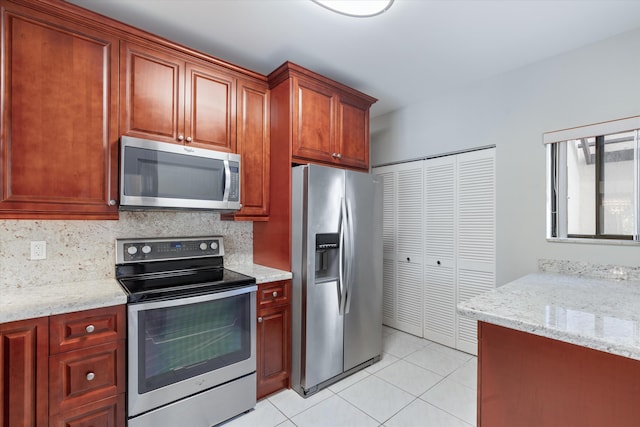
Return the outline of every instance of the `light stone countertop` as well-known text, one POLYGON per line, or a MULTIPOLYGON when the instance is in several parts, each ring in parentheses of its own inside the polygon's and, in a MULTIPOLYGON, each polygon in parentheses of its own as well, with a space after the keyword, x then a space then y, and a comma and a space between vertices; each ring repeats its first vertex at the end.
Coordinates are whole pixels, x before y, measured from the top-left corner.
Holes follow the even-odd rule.
POLYGON ((127 298, 119 284, 115 279, 103 279, 99 280, 50 284, 8 289, 3 289, 0 298, 0 323, 34 318, 117 305, 126 304, 127 298))
POLYGON ((237 265, 225 265, 225 268, 235 271, 239 273, 254 277, 256 278, 256 283, 258 284, 283 280, 287 280, 292 278, 292 273, 290 272, 272 268, 256 264, 241 264, 237 265))
MULTIPOLYGON (((102 279, 96 280, 50 284, 45 284, 15 288, 2 289, 0 293, 0 323, 22 320, 122 304, 126 304, 127 297, 116 279, 102 279)), ((292 275, 290 272, 275 269, 255 264, 242 264, 224 267, 256 278, 256 283, 263 283, 291 279, 292 275)))
POLYGON ((496 289, 473 298, 458 305, 458 312, 470 318, 618 355, 640 360, 640 281, 598 279, 551 273, 537 273, 525 276, 496 289))

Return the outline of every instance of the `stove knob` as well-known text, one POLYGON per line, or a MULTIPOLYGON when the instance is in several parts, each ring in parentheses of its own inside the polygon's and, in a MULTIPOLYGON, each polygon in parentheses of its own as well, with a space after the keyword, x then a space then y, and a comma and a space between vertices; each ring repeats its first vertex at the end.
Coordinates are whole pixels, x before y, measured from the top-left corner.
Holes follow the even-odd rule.
POLYGON ((207 249, 207 244, 203 242, 202 242, 199 247, 200 247, 201 251, 202 249, 203 251, 207 249))
POLYGON ((129 246, 127 249, 128 254, 133 255, 135 255, 136 254, 138 250, 136 246, 129 246))
POLYGON ((210 245, 211 249, 213 250, 217 250, 218 248, 218 243, 215 241, 213 241, 210 245))
POLYGON ((142 248, 142 252, 145 254, 149 254, 151 252, 152 248, 148 245, 144 245, 142 248))

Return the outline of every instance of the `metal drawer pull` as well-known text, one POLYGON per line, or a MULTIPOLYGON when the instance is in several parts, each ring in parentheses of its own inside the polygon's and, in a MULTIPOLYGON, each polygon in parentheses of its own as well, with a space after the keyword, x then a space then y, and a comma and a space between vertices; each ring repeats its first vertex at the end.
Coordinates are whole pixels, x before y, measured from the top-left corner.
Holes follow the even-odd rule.
POLYGON ((275 290, 272 294, 274 298, 278 296, 278 292, 276 291, 275 290))
POLYGON ((95 373, 91 372, 90 372, 86 374, 86 379, 87 381, 91 381, 95 379, 95 373))
POLYGON ((95 331, 95 326, 91 324, 87 325, 85 329, 87 333, 91 333, 95 331))
POLYGON ((262 323, 263 322, 263 318, 262 317, 258 317, 258 323, 262 323))

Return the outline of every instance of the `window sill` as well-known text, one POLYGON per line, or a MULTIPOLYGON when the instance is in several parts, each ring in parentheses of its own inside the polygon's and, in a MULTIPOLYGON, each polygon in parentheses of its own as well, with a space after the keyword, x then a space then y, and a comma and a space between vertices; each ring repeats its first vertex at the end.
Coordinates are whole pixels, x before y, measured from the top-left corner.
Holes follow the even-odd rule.
POLYGON ((599 239, 575 238, 546 238, 547 242, 558 243, 584 244, 597 245, 603 245, 626 246, 640 246, 640 241, 632 240, 599 239))

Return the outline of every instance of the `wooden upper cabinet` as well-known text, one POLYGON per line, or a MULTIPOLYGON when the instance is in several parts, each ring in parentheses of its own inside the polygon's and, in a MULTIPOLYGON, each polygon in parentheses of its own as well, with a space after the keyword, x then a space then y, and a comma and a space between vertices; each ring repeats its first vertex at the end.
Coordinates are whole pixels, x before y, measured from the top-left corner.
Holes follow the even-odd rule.
POLYGON ((187 64, 187 77, 185 91, 185 139, 192 138, 191 144, 205 148, 210 148, 218 150, 236 152, 236 101, 235 97, 236 79, 214 69, 187 64))
POLYGON ((2 126, 0 143, 1 169, 0 218, 39 218, 62 219, 76 218, 115 219, 118 215, 116 201, 118 194, 118 137, 117 132, 118 84, 118 39, 98 30, 94 30, 71 19, 64 19, 4 0, 0 3, 4 8, 2 16, 2 126))
MULTIPOLYGON (((292 63, 287 62, 268 76, 272 90, 281 85, 289 86, 292 99, 283 99, 279 101, 289 103, 292 112, 290 125, 291 155, 293 163, 302 163, 315 162, 365 170, 369 168, 369 109, 376 99, 292 63)), ((289 109, 281 105, 272 105, 272 111, 285 111, 289 109)), ((286 126, 283 122, 288 118, 277 118, 278 126, 286 126)))
POLYGON ((121 52, 121 133, 127 135, 232 152, 236 151, 236 132, 235 107, 236 77, 213 65, 188 60, 188 58, 168 49, 143 47, 129 42, 123 42, 121 52))
POLYGON ((242 209, 233 214, 234 219, 260 221, 268 220, 269 214, 270 186, 270 163, 269 106, 269 92, 267 82, 252 81, 240 79, 238 83, 237 120, 237 153, 241 155, 241 199, 242 209))
POLYGON ((340 154, 340 158, 337 159, 338 163, 346 164, 364 169, 368 169, 369 165, 369 112, 370 104, 357 98, 346 95, 340 95, 338 105, 338 117, 337 138, 335 146, 335 151, 340 154))
POLYGON ((294 136, 292 142, 292 155, 295 157, 328 162, 332 162, 334 158, 335 124, 335 99, 333 91, 328 87, 303 78, 294 77, 293 81, 294 89, 294 121, 293 126, 294 136))
POLYGON ((179 135, 184 135, 183 116, 180 111, 184 109, 184 62, 178 60, 172 55, 134 45, 124 42, 122 46, 121 70, 121 83, 122 105, 120 110, 121 116, 121 133, 133 136, 161 139, 171 142, 177 142, 179 135))

